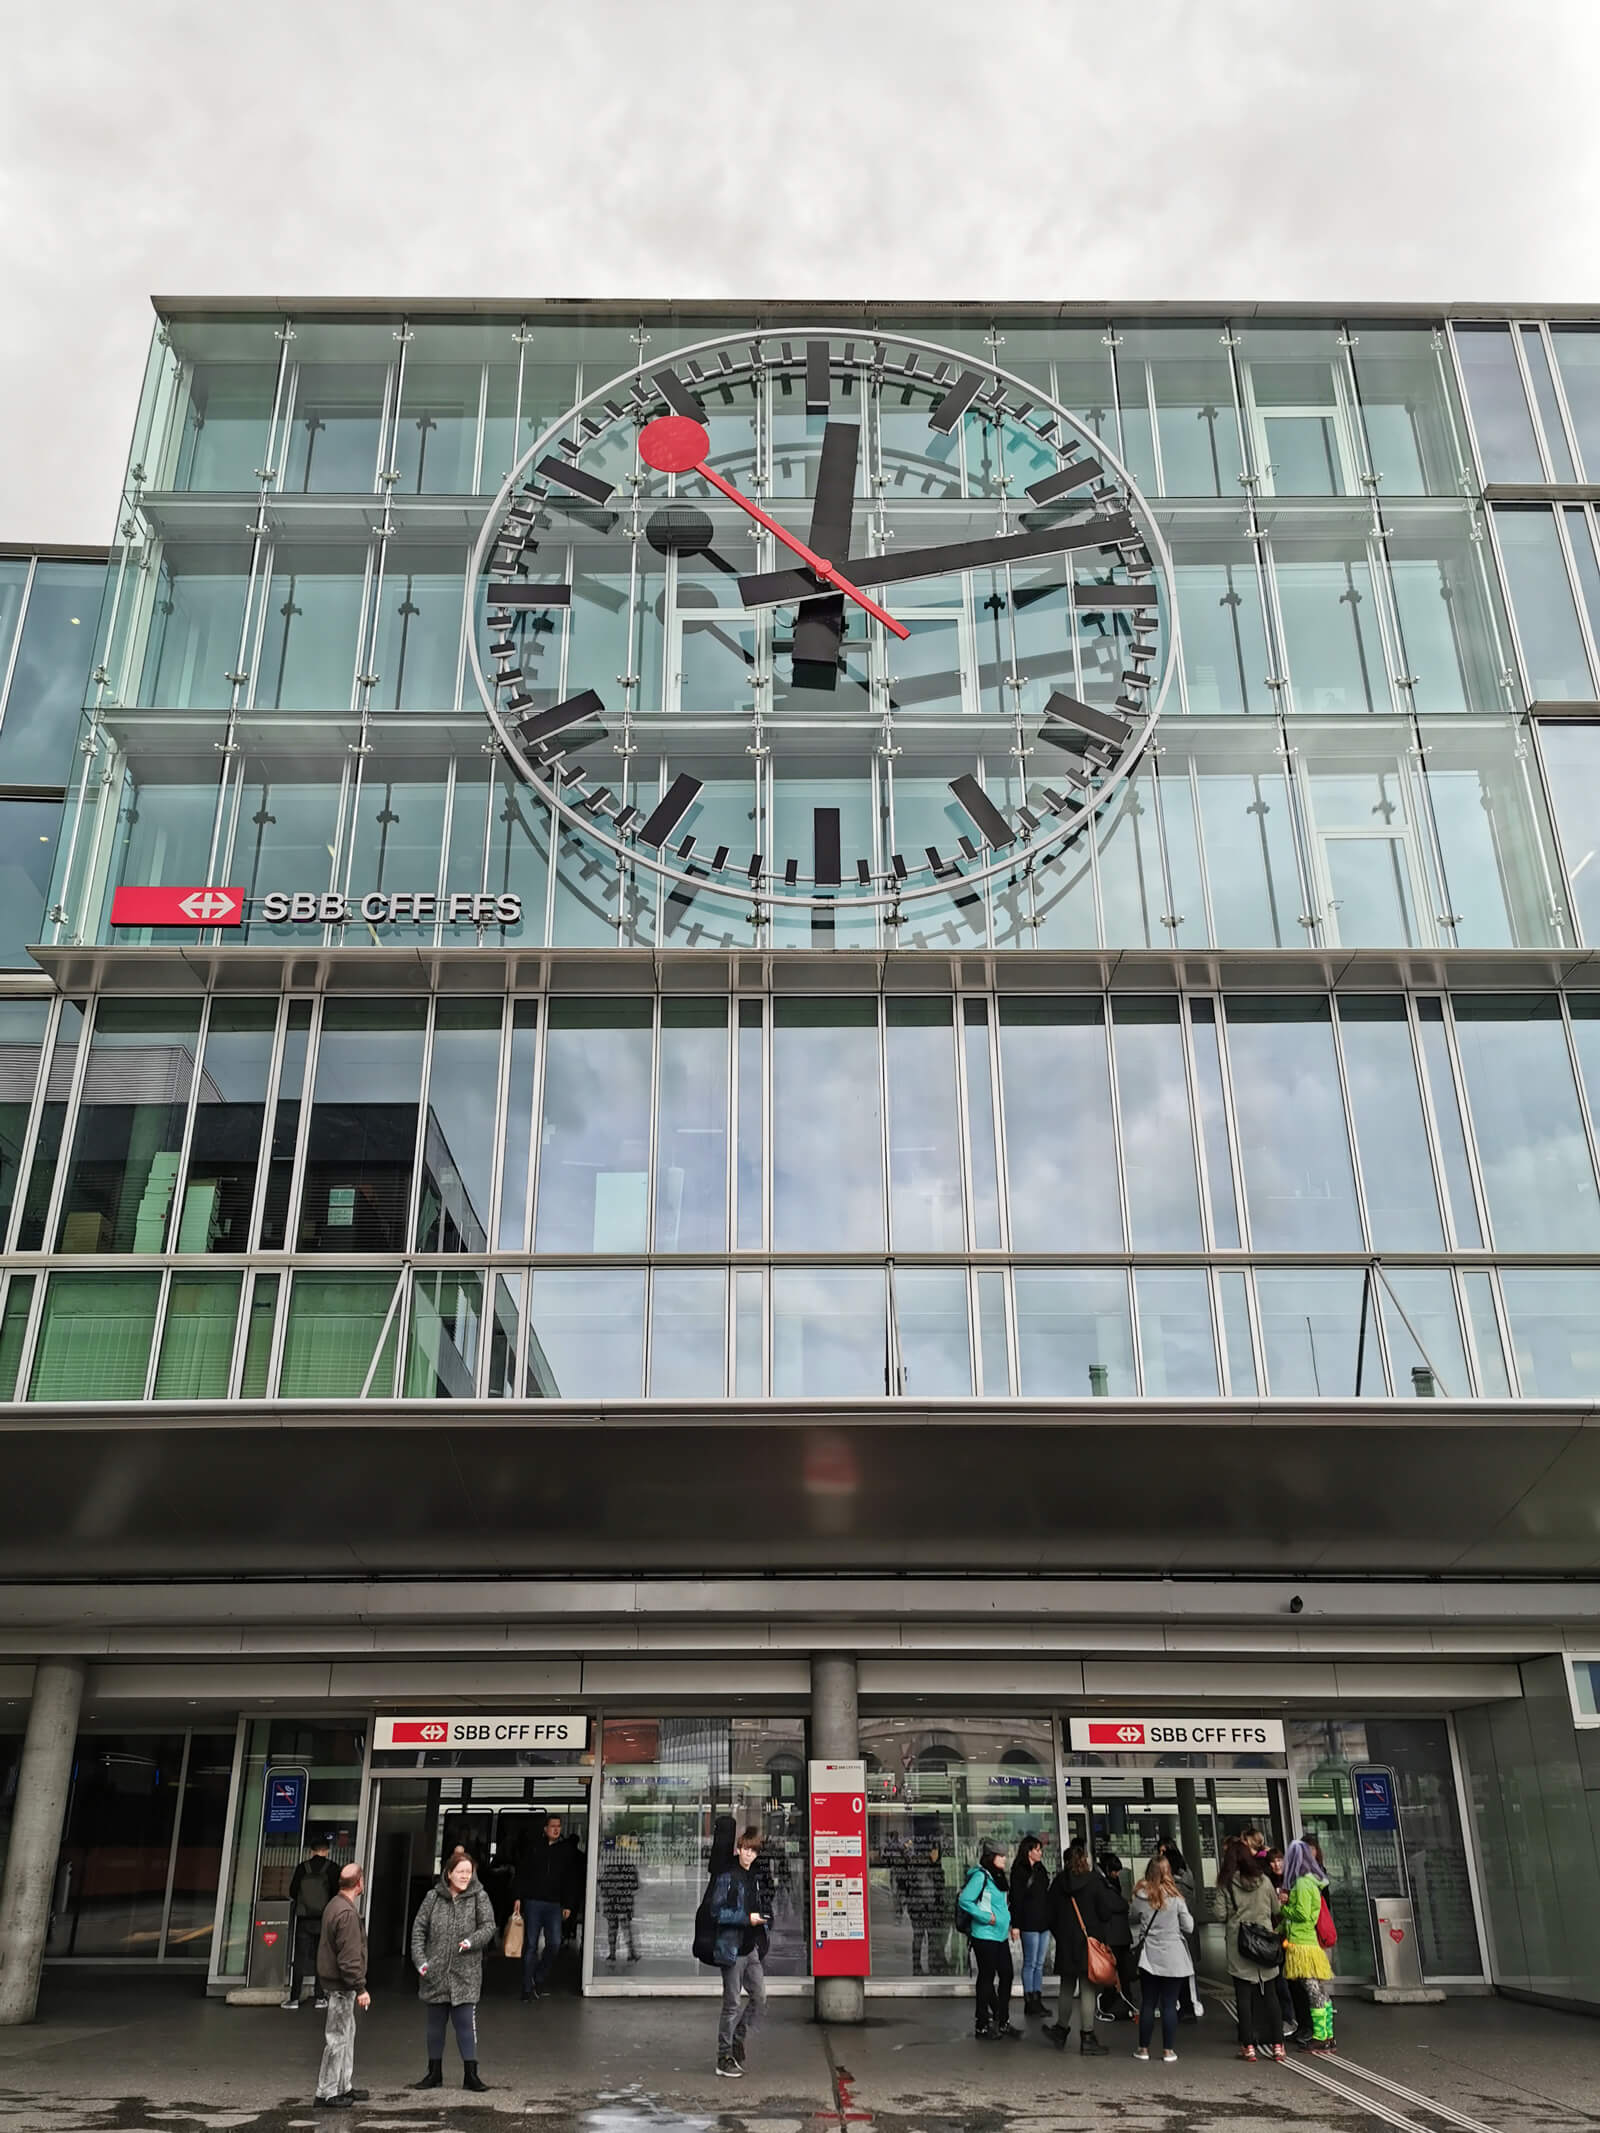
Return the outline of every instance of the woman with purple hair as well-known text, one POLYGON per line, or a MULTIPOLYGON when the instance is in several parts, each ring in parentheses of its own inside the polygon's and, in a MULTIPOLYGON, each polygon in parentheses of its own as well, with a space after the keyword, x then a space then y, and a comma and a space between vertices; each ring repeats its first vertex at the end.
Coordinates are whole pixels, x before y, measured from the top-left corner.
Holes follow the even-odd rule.
POLYGON ((1285 1856, 1282 1885, 1285 1950, 1283 1969, 1295 2007, 1297 2022, 1296 2042, 1318 2056, 1333 2052, 1334 2011, 1330 1989, 1333 1973, 1329 1958, 1320 1942, 1318 1930, 1327 1878, 1310 1843, 1296 1838, 1285 1856))

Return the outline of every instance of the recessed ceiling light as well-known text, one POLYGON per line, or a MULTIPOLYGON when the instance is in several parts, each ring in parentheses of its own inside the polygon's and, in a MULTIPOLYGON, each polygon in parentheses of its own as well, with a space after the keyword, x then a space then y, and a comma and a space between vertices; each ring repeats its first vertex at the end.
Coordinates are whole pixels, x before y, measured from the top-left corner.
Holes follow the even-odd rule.
POLYGON ((70 620, 72 626, 80 626, 80 618, 76 617, 72 617, 70 620))

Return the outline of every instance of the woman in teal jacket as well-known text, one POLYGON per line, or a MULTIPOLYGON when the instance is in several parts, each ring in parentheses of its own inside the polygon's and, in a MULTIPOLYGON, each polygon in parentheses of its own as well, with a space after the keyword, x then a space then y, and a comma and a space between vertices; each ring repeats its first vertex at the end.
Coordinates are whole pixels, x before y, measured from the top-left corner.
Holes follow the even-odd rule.
POLYGON ((1013 1965, 1009 1942, 1018 1930, 1011 1924, 1006 1873, 1007 1857, 1005 1849, 987 1842, 980 1847, 979 1864, 972 1869, 958 1899, 959 1910, 969 1919, 975 1961, 977 1965, 975 2035, 980 2040, 1020 2037, 1020 2032, 1009 2022, 1009 2005, 1013 1979, 1013 1965))

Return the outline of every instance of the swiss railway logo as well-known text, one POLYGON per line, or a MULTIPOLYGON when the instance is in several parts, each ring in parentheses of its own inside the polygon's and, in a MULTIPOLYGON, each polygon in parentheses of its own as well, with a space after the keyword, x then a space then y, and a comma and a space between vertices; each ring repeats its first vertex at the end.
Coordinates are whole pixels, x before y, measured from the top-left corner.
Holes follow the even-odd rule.
POLYGON ((1144 1724, 1134 1722, 1109 1722, 1105 1723, 1091 1723, 1089 1727, 1089 1744, 1134 1747, 1145 1745, 1146 1731, 1144 1724))
POLYGON ((113 897, 111 924, 121 926, 190 926, 237 927, 243 922, 244 892, 240 887, 168 886, 162 887, 118 886, 113 897))

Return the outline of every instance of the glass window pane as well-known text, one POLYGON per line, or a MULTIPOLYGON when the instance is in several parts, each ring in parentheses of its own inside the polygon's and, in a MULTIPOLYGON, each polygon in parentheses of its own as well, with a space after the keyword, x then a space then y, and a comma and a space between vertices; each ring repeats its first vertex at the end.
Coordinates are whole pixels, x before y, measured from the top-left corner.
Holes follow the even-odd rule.
POLYGON ((1266 641, 1258 573, 1254 558, 1235 542, 1203 544, 1187 538, 1174 546, 1174 586, 1179 614, 1185 691, 1188 711, 1193 714, 1271 713, 1274 699, 1265 682, 1271 667, 1266 641))
POLYGON ((1600 329, 1558 326, 1551 328, 1557 363, 1584 467, 1583 479, 1600 480, 1600 329))
POLYGON ((1521 1396, 1530 1399, 1592 1398, 1600 1385, 1600 1273, 1593 1269, 1507 1268, 1501 1272, 1501 1283, 1512 1339, 1521 1396))
POLYGON ((764 1334, 765 1318, 764 1275, 758 1270, 742 1270, 735 1273, 735 1374, 733 1390, 737 1398, 750 1400, 762 1398, 764 1388, 764 1334))
POLYGON ((1482 1242, 1461 1105, 1445 1027, 1443 1002, 1435 996, 1421 996, 1416 1004, 1426 1075, 1443 1162, 1449 1210, 1456 1244, 1463 1249, 1476 1249, 1482 1242))
POLYGON ((355 1398, 364 1395, 385 1399, 393 1395, 397 1341, 396 1275, 389 1273, 368 1275, 299 1273, 293 1277, 278 1394, 283 1398, 355 1398))
MULTIPOLYGON (((413 759, 388 750, 362 764, 360 789, 354 803, 353 844, 350 872, 352 896, 379 890, 439 891, 450 769, 448 759, 436 757, 413 759)), ((358 922, 350 940, 376 943, 380 935, 358 922)), ((431 916, 419 922, 431 934, 434 922, 431 916)), ((390 929, 387 940, 400 938, 390 929)))
POLYGON ((1600 1245, 1600 1206, 1557 998, 1552 995, 1459 996, 1454 1003, 1457 1040, 1495 1245, 1509 1250, 1552 1249, 1591 1250, 1600 1245))
POLYGON ((965 1247, 955 1052, 950 1001, 890 1000, 885 1007, 889 1095, 889 1147, 891 1236, 895 1250, 958 1251, 965 1247))
POLYGON ((240 1275, 174 1275, 170 1286, 154 1385, 155 1399, 224 1399, 227 1394, 241 1286, 240 1275))
POLYGON ((418 1249, 427 1252, 478 1252, 487 1246, 499 1089, 502 1007, 499 999, 441 1000, 437 1006, 424 1138, 418 1249))
POLYGON ((1551 720, 1539 723, 1539 743, 1548 773, 1548 785, 1561 838, 1569 897, 1583 937, 1591 945, 1600 944, 1600 811, 1600 726, 1551 720))
POLYGON ((498 1248, 503 1252, 524 1248, 527 1219, 527 1195, 532 1135, 532 1104, 537 1032, 537 1003, 528 999, 513 1002, 513 1021, 501 1182, 498 1248))
POLYGON ((278 376, 276 361, 196 361, 190 368, 182 438, 170 482, 173 489, 191 491, 257 492, 265 470, 278 376))
POLYGON ((1357 1250, 1362 1243, 1327 1000, 1243 997, 1227 1002, 1227 1043, 1252 1245, 1265 1250, 1357 1250))
POLYGON ((738 1002, 738 1065, 737 1245, 740 1250, 759 1248, 764 1240, 764 1011, 761 1001, 745 999, 738 1002))
POLYGON ((84 1002, 63 1001, 49 1063, 34 1152, 19 1220, 16 1249, 37 1251, 45 1245, 44 1227, 59 1157, 69 1095, 77 1061, 77 1050, 83 1030, 84 1002))
POLYGON ((183 1753, 182 1733, 84 1736, 75 1757, 72 1794, 60 1850, 60 1907, 53 1912, 47 1950, 50 1956, 152 1958, 159 1952, 183 1753))
POLYGON ((773 1248, 780 1251, 873 1250, 884 1244, 882 1113, 880 1093, 877 1007, 872 1000, 779 999, 773 1002, 773 1248))
POLYGON ((66 1252, 158 1252, 163 1249, 175 1191, 185 1117, 198 1044, 199 1003, 103 999, 99 1002, 65 1190, 57 1248, 66 1252))
POLYGON ((727 1003, 722 1000, 665 1000, 662 1006, 655 1223, 655 1249, 659 1252, 721 1251, 728 1242, 727 1163, 729 1047, 727 1003))
POLYGON ((642 1252, 646 1247, 651 1063, 651 1003, 642 999, 611 1002, 565 999, 552 1001, 547 1035, 534 1250, 541 1252, 642 1252))
MULTIPOLYGON (((1304 909, 1296 859, 1289 790, 1272 723, 1258 721, 1245 728, 1208 727, 1196 739, 1195 728, 1163 735, 1168 762, 1162 779, 1192 776, 1215 946, 1225 947, 1279 947, 1304 945, 1305 931, 1298 922, 1304 909)), ((1184 912, 1195 940, 1203 938, 1204 912, 1194 900, 1184 912)))
POLYGON ((1132 1337, 1126 1275, 1119 1270, 1019 1269, 1013 1275, 1021 1397, 1132 1397, 1135 1390, 1132 1337))
POLYGON ((1121 403, 1125 460, 1142 488, 1170 496, 1236 496, 1243 465, 1230 364, 1220 320, 1210 325, 1125 330, 1116 349, 1117 386, 1121 403))
POLYGON ((1491 576, 1492 559, 1482 538, 1475 538, 1470 505, 1431 507, 1425 514, 1385 506, 1391 522, 1388 545, 1391 578, 1400 627, 1402 670, 1410 679, 1412 708, 1421 713, 1504 710, 1506 699, 1501 677, 1510 655, 1496 579, 1491 576))
POLYGON ((594 1400, 601 1399, 637 1400, 643 1389, 644 1323, 644 1274, 634 1269, 576 1271, 538 1270, 533 1274, 525 1397, 534 1398, 594 1400))
POLYGON ((1119 1249, 1123 1244, 1103 1009, 1100 1001, 1000 999, 999 1036, 1012 1247, 1018 1251, 1119 1249))
POLYGON ((105 571, 101 564, 42 559, 36 565, 0 729, 0 784, 53 786, 66 783, 75 758, 80 716, 92 665, 105 571))
POLYGON ((974 1248, 981 1250, 995 1248, 1000 1244, 999 1183, 994 1130, 993 1091, 987 1002, 967 999, 962 1005, 962 1030, 968 1118, 968 1143, 972 1177, 974 1248))
POLYGON ((430 1399, 471 1399, 475 1394, 482 1337, 484 1276, 476 1271, 418 1271, 414 1280, 403 1389, 403 1397, 430 1399))
POLYGON ((1495 508, 1494 517, 1531 693, 1535 701, 1588 701, 1595 693, 1554 517, 1549 508, 1495 508))
MULTIPOLYGON (((257 901, 272 892, 323 891, 329 884, 333 850, 337 839, 345 764, 304 744, 289 751, 249 755, 240 786, 232 861, 226 879, 257 901)), ((243 938, 254 944, 305 937, 301 929, 251 916, 248 901, 243 938)))
POLYGON ((297 1248, 326 1252, 404 1251, 408 1234, 412 1172, 416 1145, 427 1003, 422 1001, 334 999, 326 1002, 317 1056, 297 1248))
POLYGON ((1267 1392, 1272 1397, 1384 1397, 1386 1389, 1373 1302, 1365 1269, 1353 1268, 1257 1269, 1256 1288, 1267 1375, 1267 1392))
POLYGON ((1486 947, 1555 945, 1551 887, 1558 870, 1540 790, 1529 755, 1526 732, 1516 720, 1505 718, 1434 720, 1425 722, 1423 764, 1447 886, 1447 909, 1454 913, 1456 945, 1486 947))
POLYGON ((1244 1271, 1224 1270, 1217 1276, 1222 1308, 1223 1331, 1228 1373, 1228 1391, 1233 1398, 1255 1397, 1259 1390, 1249 1319, 1248 1278, 1244 1271))
POLYGON ((1199 1396, 1215 1396, 1219 1390, 1209 1280, 1203 1269, 1138 1269, 1135 1281, 1144 1394, 1148 1398, 1199 1396))
POLYGON ((297 366, 292 420, 289 426, 281 487, 290 492, 372 494, 377 474, 380 437, 389 375, 387 365, 376 363, 302 363, 297 366))
POLYGON ((1389 1351, 1395 1396, 1467 1399, 1475 1393, 1467 1363, 1452 1274, 1445 1268, 1386 1268, 1376 1285, 1389 1351))
POLYGON ((966 1273, 961 1268, 897 1268, 890 1274, 904 1393, 909 1399, 967 1398, 974 1392, 966 1273))
POLYGON ((1177 999, 1117 1000, 1113 1006, 1113 1040, 1124 1174, 1134 1250, 1199 1250, 1203 1241, 1188 1087, 1184 1062, 1184 1040, 1177 999))
POLYGON ((1486 1398, 1510 1398, 1511 1390, 1499 1322, 1496 1312, 1491 1275, 1485 1271, 1466 1270, 1458 1276, 1465 1299, 1476 1357, 1479 1394, 1486 1398))
POLYGON ((232 1729, 218 1734, 193 1733, 186 1772, 177 1847, 173 1857, 172 1889, 164 1952, 168 1957, 207 1958, 211 1944, 232 1774, 235 1739, 232 1729))
POLYGON ((418 350, 427 332, 421 328, 407 353, 392 458, 398 473, 395 494, 464 494, 473 492, 482 381, 482 363, 418 360, 418 350))
POLYGON ((357 656, 366 559, 364 547, 322 547, 279 542, 274 553, 271 578, 264 592, 254 699, 256 706, 285 710, 344 711, 350 706, 357 656))
POLYGON ((50 1277, 33 1361, 29 1397, 37 1401, 139 1400, 143 1399, 160 1286, 159 1274, 57 1274, 50 1277))
POLYGON ((1295 711, 1349 714, 1392 710, 1393 703, 1385 665, 1375 589, 1364 541, 1293 542, 1276 538, 1272 555, 1295 711))
POLYGON ((486 1393, 492 1399, 513 1399, 517 1397, 517 1361, 521 1332, 521 1304, 524 1276, 518 1273, 493 1273, 493 1314, 489 1334, 490 1349, 486 1393))
POLYGON ((1372 1242, 1378 1250, 1434 1249, 1444 1242, 1406 1011, 1401 999, 1350 997, 1339 1000, 1339 1018, 1372 1242))
POLYGON ((48 1000, 0 1000, 0 1244, 4 1240, 19 1180, 22 1151, 42 1057, 42 1047, 49 1014, 48 1000))
POLYGON ((264 1398, 267 1392, 272 1340, 281 1281, 277 1274, 258 1273, 253 1277, 239 1395, 246 1399, 264 1398))
POLYGON ((180 1252, 211 1253, 241 1252, 248 1249, 250 1220, 266 1113, 266 1096, 277 1018, 276 1000, 217 998, 213 1003, 198 1086, 187 1173, 182 1192, 175 1249, 180 1252))
POLYGON ((1382 327, 1364 321, 1353 329, 1352 360, 1372 468, 1381 478, 1384 499, 1424 494, 1455 496, 1462 488, 1461 440, 1465 438, 1447 349, 1431 329, 1382 327))
POLYGON ((1558 483, 1571 483, 1577 478, 1567 444, 1542 334, 1537 326, 1524 325, 1519 332, 1553 478, 1558 483))
POLYGON ((378 679, 371 692, 370 710, 449 710, 458 703, 457 677, 464 598, 464 554, 456 545, 391 545, 385 557, 382 583, 377 595, 377 622, 372 665, 378 679))
POLYGON ((772 1391, 774 1398, 876 1398, 886 1394, 889 1362, 883 1272, 876 1269, 773 1268, 772 1275, 773 1346, 772 1391))
POLYGON ((269 1176, 262 1221, 261 1242, 263 1249, 282 1249, 289 1241, 290 1194, 304 1090, 311 1018, 311 1002, 290 1001, 269 1156, 269 1176))
POLYGON ((986 1398, 1005 1398, 1011 1390, 1006 1317, 1006 1276, 1000 1269, 982 1269, 977 1276, 979 1321, 980 1393, 986 1398))
POLYGON ((1485 480, 1491 483, 1539 482, 1545 478, 1509 328, 1503 324, 1457 328, 1456 341, 1485 480))
POLYGON ((648 1397, 655 1399, 721 1399, 726 1393, 727 1275, 722 1269, 656 1269, 652 1282, 648 1397))
POLYGON ((241 634, 249 585, 250 551, 248 543, 168 543, 163 547, 152 591, 152 604, 137 695, 139 705, 172 709, 227 709, 235 686, 229 677, 241 666, 241 634))

